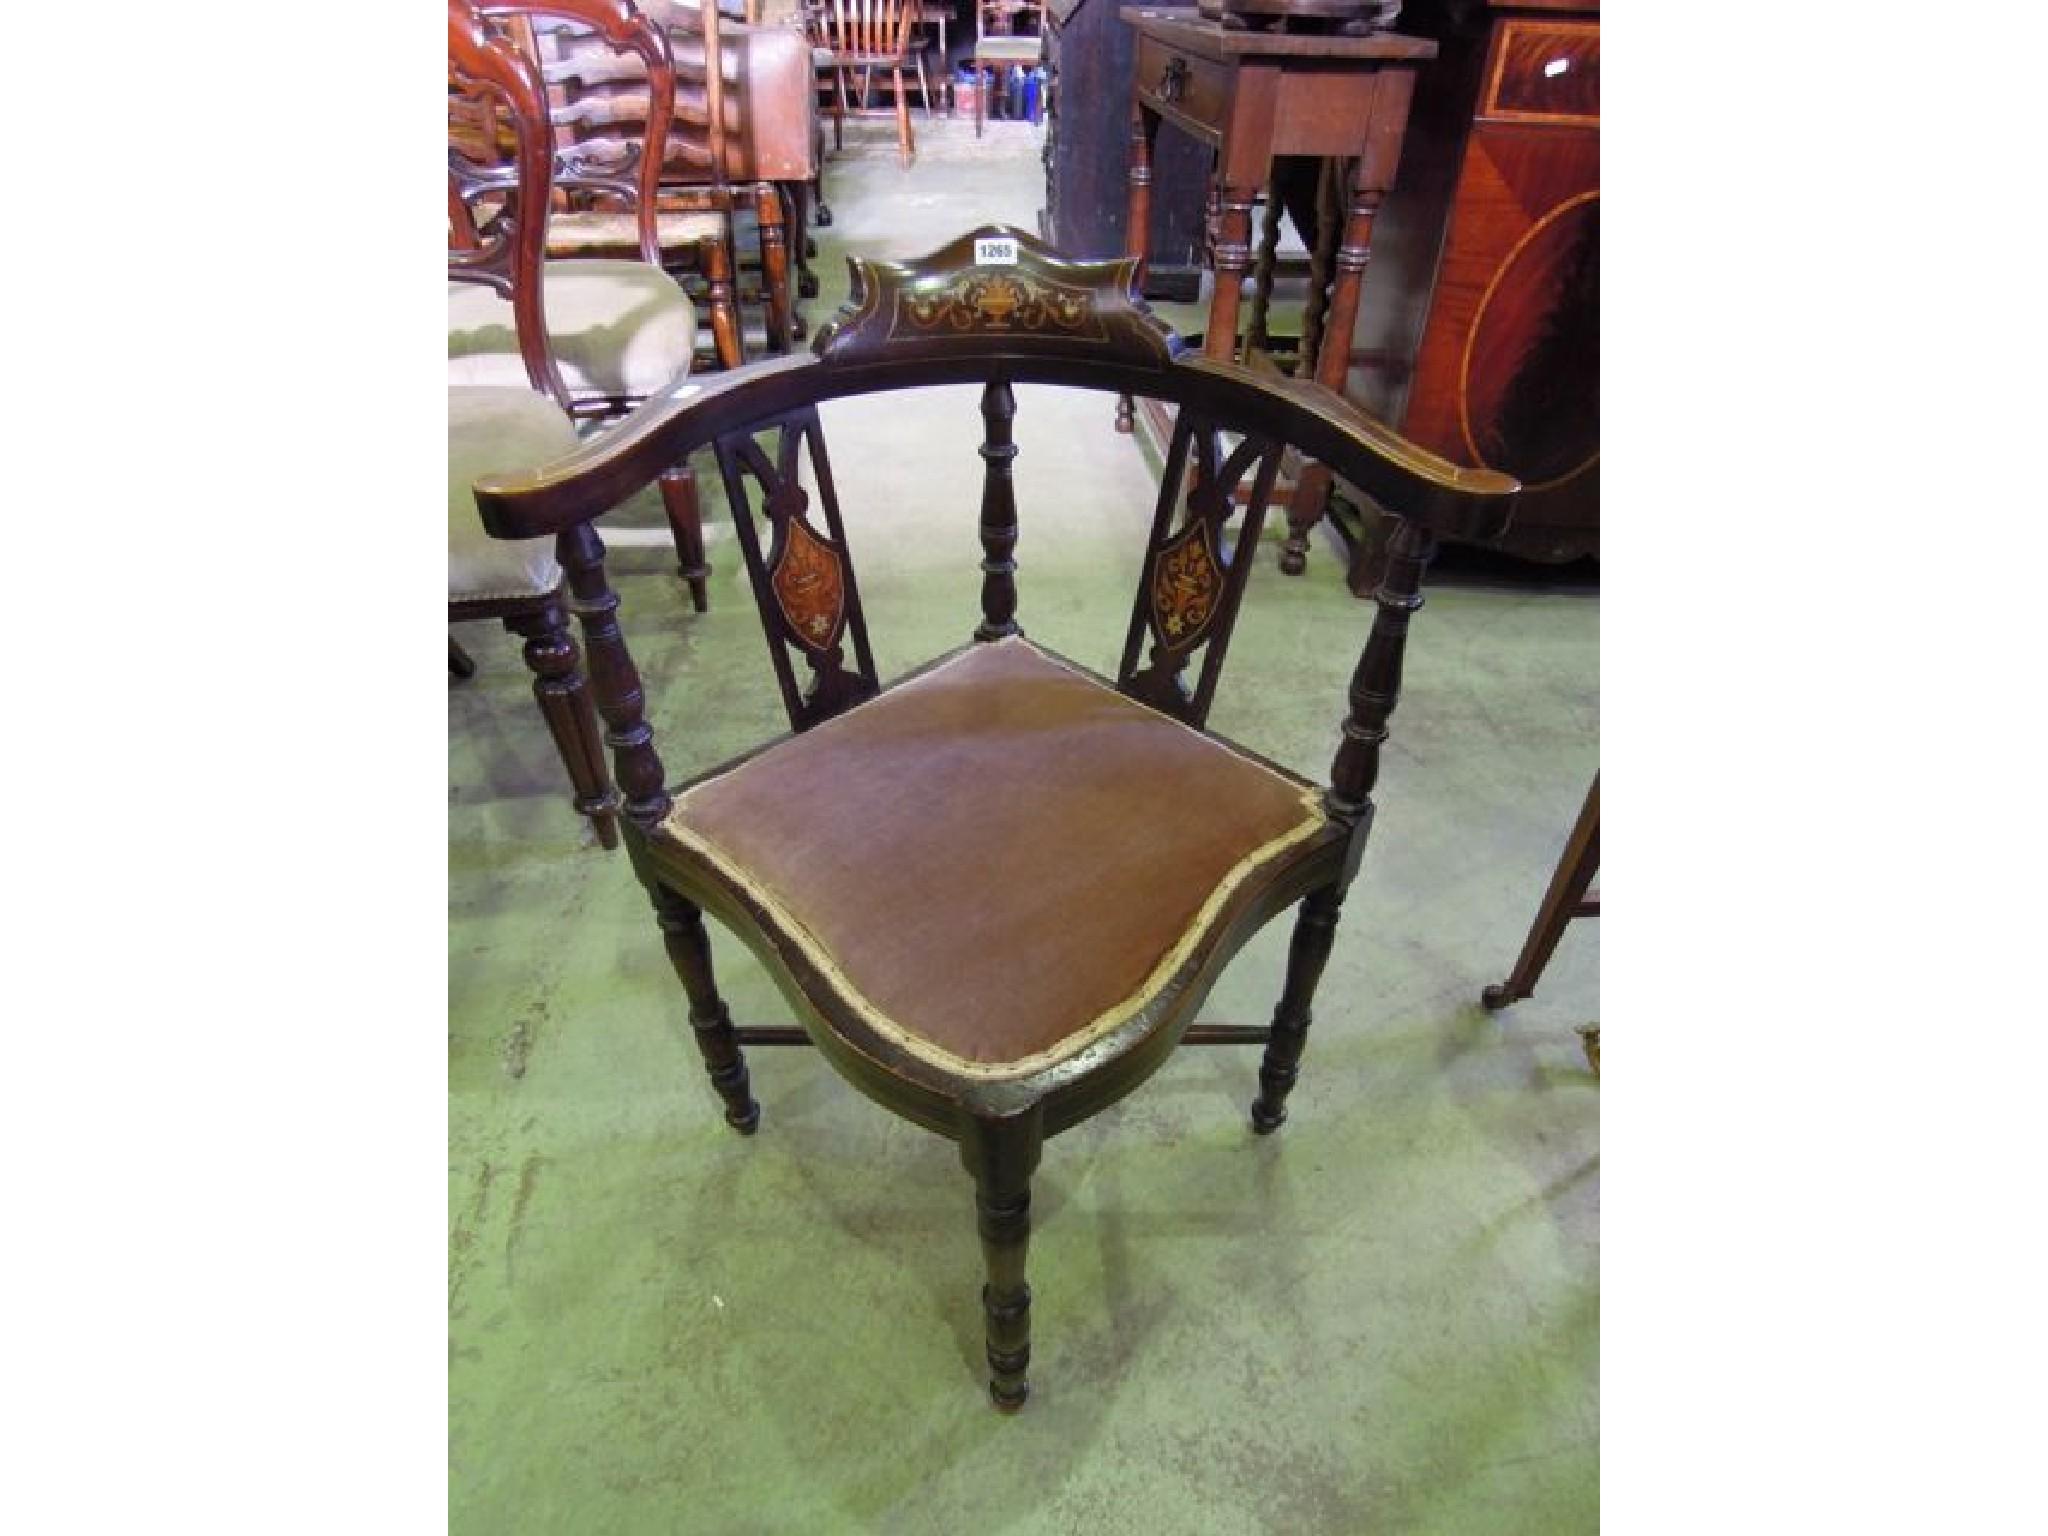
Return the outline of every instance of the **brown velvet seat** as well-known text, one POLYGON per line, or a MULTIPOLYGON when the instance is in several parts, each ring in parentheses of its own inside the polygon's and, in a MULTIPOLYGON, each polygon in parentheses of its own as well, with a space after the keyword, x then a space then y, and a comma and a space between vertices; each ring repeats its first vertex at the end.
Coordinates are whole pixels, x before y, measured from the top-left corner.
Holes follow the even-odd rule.
POLYGON ((663 830, 776 917, 847 1005, 905 1050, 946 1068, 983 1077, 1018 1076, 1071 1056, 1143 1008, 1167 987, 1187 950, 1295 855, 1326 822, 1319 790, 1139 703, 1019 638, 967 650, 857 708, 681 793, 663 830))

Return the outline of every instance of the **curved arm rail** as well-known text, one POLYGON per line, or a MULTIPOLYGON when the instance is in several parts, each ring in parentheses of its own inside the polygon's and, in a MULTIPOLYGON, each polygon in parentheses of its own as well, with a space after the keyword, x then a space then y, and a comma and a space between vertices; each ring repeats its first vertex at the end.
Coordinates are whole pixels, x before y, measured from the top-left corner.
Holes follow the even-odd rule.
POLYGON ((484 524, 496 537, 527 538, 560 531, 598 516, 720 434, 820 401, 886 390, 956 383, 1045 383, 1152 397, 1195 407, 1235 428, 1267 434, 1319 461, 1392 511, 1439 535, 1488 540, 1506 530, 1519 484, 1506 474, 1458 467, 1408 441, 1318 383, 1257 374, 1238 365, 1186 353, 1135 296, 1131 261, 1070 262, 1017 230, 988 225, 916 264, 854 260, 855 296, 817 338, 815 355, 772 360, 747 369, 674 386, 574 453, 526 473, 485 478, 475 489, 484 524), (975 259, 999 245, 1009 259, 993 265, 975 259))

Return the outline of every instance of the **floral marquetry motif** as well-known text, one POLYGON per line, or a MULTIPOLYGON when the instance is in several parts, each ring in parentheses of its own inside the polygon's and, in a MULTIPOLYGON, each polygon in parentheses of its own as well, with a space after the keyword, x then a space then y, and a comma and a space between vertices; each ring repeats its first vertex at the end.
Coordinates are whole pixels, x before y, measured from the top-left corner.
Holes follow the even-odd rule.
POLYGON ((1042 351, 1071 353, 1077 343, 1091 347, 1098 359, 1151 367, 1172 361, 1182 348, 1177 337, 1149 312, 1135 291, 1135 259, 1072 260, 1017 229, 991 224, 917 261, 895 263, 851 256, 852 298, 819 331, 812 347, 821 361, 836 364, 946 356, 968 343, 998 339, 1019 357, 1042 351))
POLYGON ((787 524, 784 549, 771 578, 772 591, 793 634, 810 649, 822 651, 832 646, 845 617, 845 588, 842 568, 837 554, 820 540, 804 522, 792 518, 787 524))
POLYGON ((1155 631, 1172 647, 1185 647, 1200 635, 1214 613, 1223 588, 1223 578, 1208 521, 1194 521, 1161 551, 1154 568, 1151 595, 1155 631))
POLYGON ((1093 293, 1067 287, 1034 276, 974 271, 960 274, 941 287, 912 289, 899 295, 899 319, 893 333, 904 334, 906 330, 985 333, 1015 330, 1065 332, 1100 340, 1104 331, 1095 314, 1093 293))

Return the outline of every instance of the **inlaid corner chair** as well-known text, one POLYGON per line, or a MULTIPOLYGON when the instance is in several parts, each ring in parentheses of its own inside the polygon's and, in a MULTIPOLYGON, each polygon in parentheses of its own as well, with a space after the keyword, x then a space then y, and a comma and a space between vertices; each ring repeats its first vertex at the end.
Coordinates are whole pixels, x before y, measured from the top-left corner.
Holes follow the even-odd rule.
POLYGON ((611 435, 529 475, 481 481, 476 495, 486 526, 503 538, 554 535, 575 591, 625 804, 627 845, 688 1000, 692 1030, 731 1127, 752 1134, 759 1122, 743 1046, 813 1043, 855 1087, 894 1112, 957 1141, 976 1191, 991 1398, 1008 1411, 1027 1397, 1029 1185, 1043 1142, 1135 1090, 1181 1043, 1263 1044, 1252 1128, 1266 1134, 1282 1124, 1310 1023, 1310 1003, 1373 817, 1372 794, 1423 568, 1437 536, 1504 529, 1518 486, 1504 475, 1458 468, 1410 445, 1323 388, 1187 353, 1135 297, 1133 261, 1069 262, 1013 228, 984 228, 915 263, 854 260, 854 297, 802 355, 705 382, 689 399, 651 401, 611 435), (670 792, 653 742, 591 518, 702 445, 718 455, 792 733, 670 792), (1320 786, 1204 730, 1282 451, 1290 445, 1351 479, 1399 517, 1392 557, 1350 690, 1328 785, 1320 786), (817 407, 837 397, 964 381, 982 385, 981 616, 970 643, 885 689, 876 672, 817 407), (1155 396, 1180 408, 1115 678, 1099 677, 1024 637, 1018 614, 1012 385, 1025 381, 1155 396), (1227 959, 1265 922, 1298 904, 1286 978, 1270 1028, 1194 1024, 1195 1013, 1227 959), (735 1026, 714 982, 707 910, 756 954, 786 995, 802 1027, 735 1026), (807 456, 815 497, 797 478, 807 456))

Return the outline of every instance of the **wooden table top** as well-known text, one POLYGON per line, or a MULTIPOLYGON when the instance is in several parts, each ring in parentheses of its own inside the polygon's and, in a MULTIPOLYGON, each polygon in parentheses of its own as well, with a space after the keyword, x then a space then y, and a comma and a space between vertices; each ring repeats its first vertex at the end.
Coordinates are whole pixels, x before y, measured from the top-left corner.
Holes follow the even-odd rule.
POLYGON ((1322 34, 1278 33, 1226 28, 1199 15, 1195 8, 1129 5, 1119 8, 1118 17, 1138 30, 1189 53, 1216 59, 1236 59, 1251 56, 1276 57, 1314 57, 1374 60, 1417 61, 1435 58, 1439 50, 1435 41, 1385 31, 1362 37, 1322 34))

